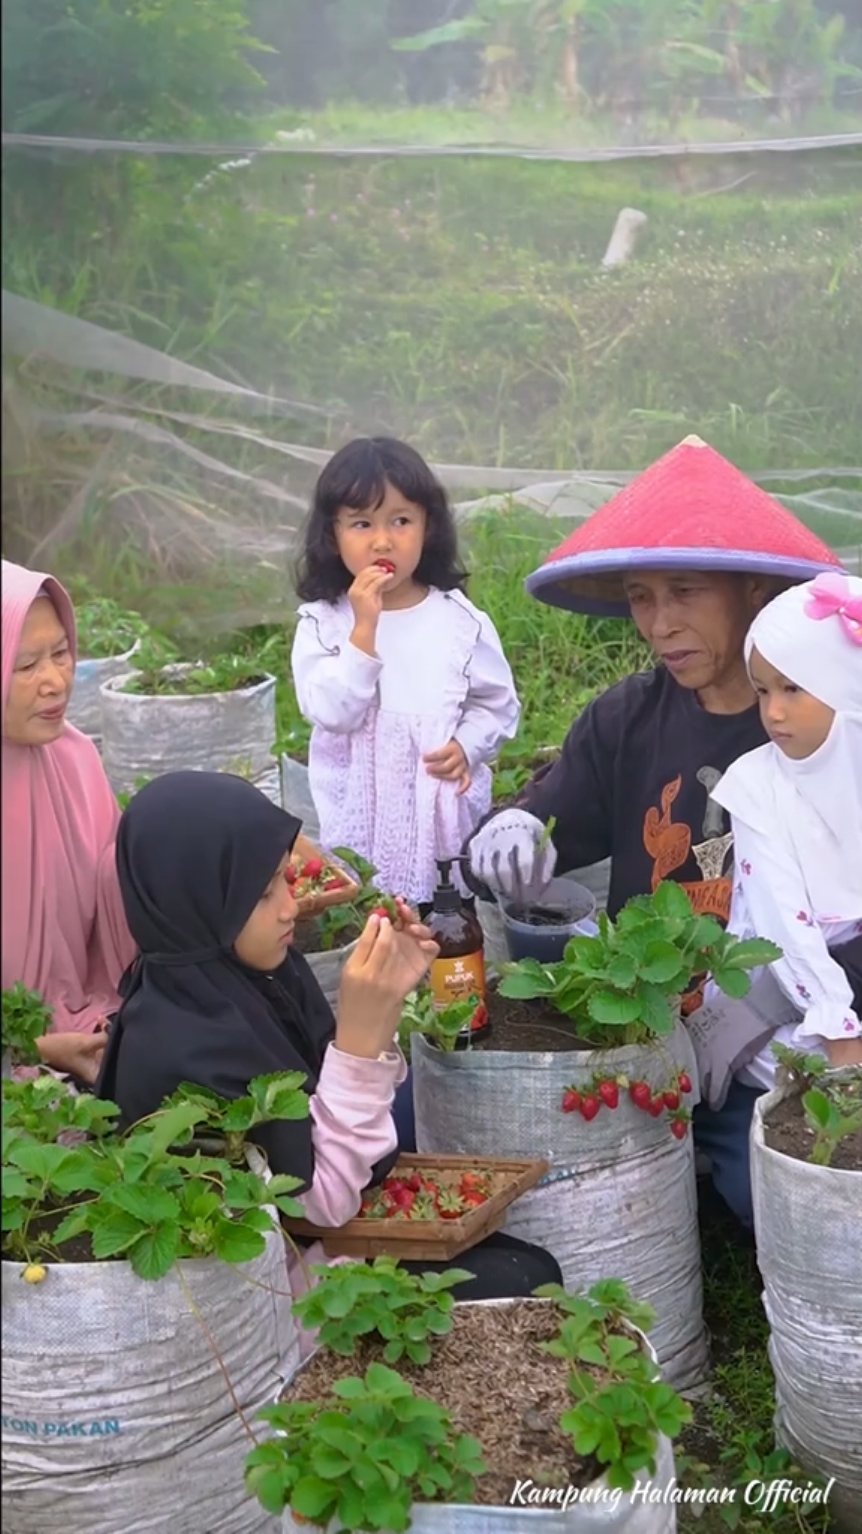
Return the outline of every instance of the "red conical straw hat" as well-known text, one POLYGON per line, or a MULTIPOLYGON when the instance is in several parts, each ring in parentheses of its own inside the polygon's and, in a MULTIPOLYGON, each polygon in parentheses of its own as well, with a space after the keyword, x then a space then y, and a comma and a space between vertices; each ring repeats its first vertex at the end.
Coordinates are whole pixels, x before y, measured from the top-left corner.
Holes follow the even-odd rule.
POLYGON ((803 581, 826 569, 843 568, 836 554, 780 504, 698 437, 691 435, 633 479, 575 529, 524 582, 528 592, 550 605, 598 615, 629 615, 623 583, 623 573, 634 569, 735 571, 803 581))

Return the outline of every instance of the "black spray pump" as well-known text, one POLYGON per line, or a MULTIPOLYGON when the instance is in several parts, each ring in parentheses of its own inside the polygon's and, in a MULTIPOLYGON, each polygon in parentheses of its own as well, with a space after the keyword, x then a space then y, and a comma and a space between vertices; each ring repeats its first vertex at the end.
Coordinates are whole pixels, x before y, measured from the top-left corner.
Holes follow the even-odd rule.
POLYGON ((439 876, 439 881, 433 893, 433 909, 437 912, 446 912, 461 911, 462 903, 462 898, 457 888, 451 881, 451 872, 452 864, 461 859, 436 859, 439 876))
POLYGON ((438 1008, 474 995, 478 1004, 473 1015, 462 1030, 463 1043, 484 1036, 488 1031, 487 1011, 485 1006, 484 933, 476 915, 464 906, 461 894, 450 878, 452 865, 462 859, 437 859, 439 882, 434 890, 432 910, 424 921, 439 948, 438 957, 431 962, 429 978, 435 1004, 438 1008))

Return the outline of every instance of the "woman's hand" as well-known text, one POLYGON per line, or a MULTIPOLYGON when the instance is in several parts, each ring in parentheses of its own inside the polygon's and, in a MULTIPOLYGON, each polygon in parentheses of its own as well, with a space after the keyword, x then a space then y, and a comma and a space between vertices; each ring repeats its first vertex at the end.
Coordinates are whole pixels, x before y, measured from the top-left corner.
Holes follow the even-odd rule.
POLYGON ((420 982, 440 948, 406 902, 400 899, 395 902, 399 918, 394 925, 387 918, 371 915, 342 971, 338 997, 335 1045, 339 1050, 358 1057, 374 1059, 391 1048, 396 1037, 404 998, 420 982))
POLYGON ((81 1081, 93 1084, 97 1078, 103 1053, 107 1040, 107 1031, 90 1032, 66 1032, 45 1034, 35 1042, 44 1065, 60 1073, 72 1075, 81 1081))

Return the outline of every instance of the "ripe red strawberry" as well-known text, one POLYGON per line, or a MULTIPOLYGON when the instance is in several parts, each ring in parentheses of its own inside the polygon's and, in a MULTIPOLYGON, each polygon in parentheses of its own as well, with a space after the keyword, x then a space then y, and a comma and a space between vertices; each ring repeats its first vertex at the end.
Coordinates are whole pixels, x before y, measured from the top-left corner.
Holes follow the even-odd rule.
POLYGON ((478 1207, 486 1202, 488 1195, 478 1189, 471 1189, 461 1193, 462 1202, 470 1208, 478 1207))
POLYGON ((599 1098, 593 1094, 586 1094, 581 1098, 580 1105, 580 1111, 585 1120, 590 1121, 596 1116, 599 1111, 601 1106, 601 1102, 599 1098))
POLYGON ((478 1172, 466 1171, 461 1174, 459 1188, 462 1193, 469 1191, 483 1191, 487 1183, 487 1178, 478 1172))
POLYGON ((342 888, 344 884, 344 880, 339 876, 333 875, 324 880, 322 889, 326 892, 342 888))
POLYGON ((663 1100, 667 1109, 674 1112, 680 1108, 680 1095, 678 1091, 666 1090, 663 1094, 663 1100))
POLYGON ((288 884, 291 885, 295 884, 297 877, 297 869, 293 864, 289 864, 285 871, 285 879, 288 884))
POLYGON ((384 906, 378 906, 372 909, 370 914, 379 918, 380 919, 389 918, 389 913, 384 906))
POLYGON ((414 1219, 431 1220, 437 1217, 436 1199, 426 1190, 416 1195, 409 1214, 409 1218, 414 1219))
POLYGON ((471 1028, 476 1029, 482 1028, 487 1021, 487 1008, 484 1002, 480 1002, 475 1009, 470 1020, 470 1024, 471 1028))
POLYGON ((464 1213, 464 1206, 461 1198, 458 1193, 451 1189, 445 1188, 439 1192, 437 1199, 437 1212, 442 1219, 457 1219, 464 1213))
POLYGON ((682 1140, 686 1136, 688 1128, 687 1121, 681 1118, 676 1118, 671 1120, 670 1127, 671 1132, 677 1140, 682 1140))
POLYGON ((380 558, 374 562, 376 566, 384 570, 389 574, 394 574, 396 568, 394 564, 391 560, 384 558, 380 558))
POLYGON ((629 1089, 630 1098, 637 1107, 643 1110, 648 1110, 651 1102, 652 1096, 651 1089, 647 1082, 639 1080, 632 1083, 629 1089))
POLYGON ((688 1094, 692 1092, 692 1083, 689 1076, 685 1071, 678 1074, 677 1080, 679 1091, 684 1094, 688 1094))
POLYGON ((299 877, 312 880, 319 878, 323 871, 323 860, 319 857, 311 857, 305 862, 300 870, 299 877))
POLYGON ((618 1105, 619 1093, 617 1083, 611 1079, 604 1079, 598 1085, 598 1093, 601 1099, 609 1109, 616 1109, 618 1105))
POLYGON ((581 1097, 579 1092, 573 1088, 568 1088, 563 1091, 561 1107, 563 1112, 568 1113, 575 1111, 581 1106, 581 1097))
POLYGON ((647 1110, 651 1116, 656 1117, 660 1116, 664 1110, 665 1106, 663 1093, 652 1097, 647 1110))

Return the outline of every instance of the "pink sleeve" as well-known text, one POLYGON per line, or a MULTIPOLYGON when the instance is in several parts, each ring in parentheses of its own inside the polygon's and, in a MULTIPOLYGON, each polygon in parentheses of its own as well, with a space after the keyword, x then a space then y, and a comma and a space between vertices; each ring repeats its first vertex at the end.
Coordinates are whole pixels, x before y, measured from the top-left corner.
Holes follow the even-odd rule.
POLYGON ((315 1168, 311 1187, 300 1199, 307 1219, 320 1226, 337 1227, 354 1217, 360 1208, 362 1190, 367 1186, 374 1165, 397 1148, 397 1136, 391 1110, 395 1089, 405 1078, 408 1070, 399 1050, 375 1060, 349 1056, 329 1044, 315 1091, 310 1100, 315 1168))

